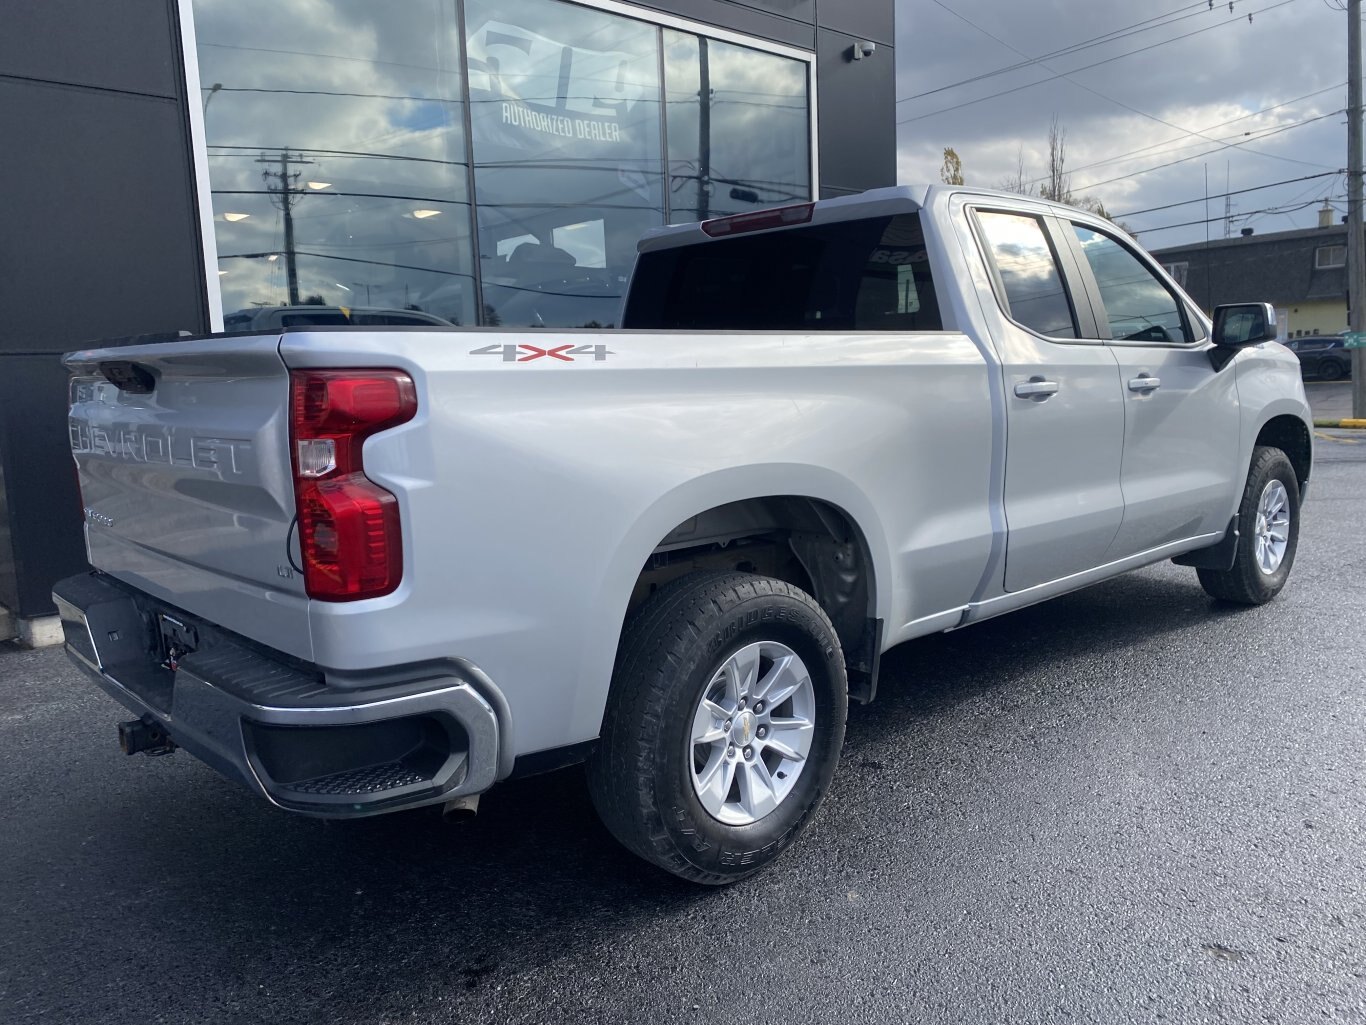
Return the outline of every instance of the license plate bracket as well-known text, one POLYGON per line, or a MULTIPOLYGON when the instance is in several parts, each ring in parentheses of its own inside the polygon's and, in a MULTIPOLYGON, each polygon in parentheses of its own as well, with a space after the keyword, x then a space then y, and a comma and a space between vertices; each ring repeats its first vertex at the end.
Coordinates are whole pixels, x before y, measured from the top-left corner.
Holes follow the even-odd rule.
POLYGON ((180 659, 196 650, 199 642, 197 630, 192 624, 188 624, 166 613, 158 613, 157 622, 163 658, 162 666, 172 671, 177 670, 180 659))

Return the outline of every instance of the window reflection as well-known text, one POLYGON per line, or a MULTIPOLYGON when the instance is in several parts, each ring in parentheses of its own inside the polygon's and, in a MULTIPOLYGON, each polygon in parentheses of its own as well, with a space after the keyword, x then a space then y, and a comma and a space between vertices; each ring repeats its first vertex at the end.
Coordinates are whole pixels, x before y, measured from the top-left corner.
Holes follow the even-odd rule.
POLYGON ((808 71, 804 63, 743 47, 672 30, 663 31, 667 99, 671 221, 679 223, 810 199, 808 71))
POLYGON ((1006 294, 1010 315, 1015 321, 1045 336, 1060 338, 1076 338, 1077 334, 1070 304, 1054 254, 1039 220, 1032 216, 980 211, 978 215, 1006 294))
POLYGON ((1085 226, 1073 223, 1073 227, 1097 282, 1109 324, 1109 338, 1120 340, 1163 342, 1190 342, 1191 337, 1175 297, 1157 277, 1135 256, 1113 239, 1085 226))
POLYGON ((663 222, 663 179, 656 28, 643 22, 547 0, 469 0, 466 7, 481 270, 487 322, 513 326, 615 326, 639 235, 663 222))
POLYGON ((193 0, 219 276, 225 319, 237 325, 325 322, 405 323, 404 310, 452 323, 534 327, 615 325, 640 236, 656 226, 811 198, 807 63, 556 0, 411 0, 398 5, 346 0, 193 0), (662 125, 661 39, 664 40, 670 126, 662 125), (471 228, 471 188, 477 189, 477 232, 471 228), (462 46, 466 49, 469 80, 462 79, 462 46))
POLYGON ((413 0, 402 5, 379 5, 361 0, 315 0, 306 8, 276 0, 195 0, 195 12, 220 281, 224 312, 315 305, 425 311, 451 323, 475 323, 457 27, 454 7, 443 0, 413 0))

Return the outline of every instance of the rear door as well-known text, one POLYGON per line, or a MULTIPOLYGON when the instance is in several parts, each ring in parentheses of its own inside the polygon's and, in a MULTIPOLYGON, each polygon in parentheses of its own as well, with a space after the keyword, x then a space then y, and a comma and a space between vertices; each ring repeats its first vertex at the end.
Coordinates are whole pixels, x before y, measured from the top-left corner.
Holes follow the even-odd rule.
POLYGON ((1102 564, 1124 515, 1119 473, 1123 446, 1123 408, 1118 389, 1118 369, 1113 353, 1096 339, 1088 304, 1074 302, 1063 266, 1073 253, 1058 236, 1059 225, 1045 214, 981 206, 969 212, 994 281, 997 309, 987 311, 1004 378, 1007 432, 1004 504, 1008 530, 1004 589, 1015 592, 1102 564))
POLYGON ((1204 327, 1150 261, 1116 235, 1091 225, 1070 221, 1067 232, 1078 250, 1079 271, 1095 311, 1096 337, 1111 349, 1121 369, 1119 392, 1124 409, 1124 448, 1121 481, 1125 504, 1123 521, 1107 559, 1118 559, 1187 538, 1222 531, 1226 527, 1237 483, 1240 417, 1235 375, 1214 370, 1204 327))

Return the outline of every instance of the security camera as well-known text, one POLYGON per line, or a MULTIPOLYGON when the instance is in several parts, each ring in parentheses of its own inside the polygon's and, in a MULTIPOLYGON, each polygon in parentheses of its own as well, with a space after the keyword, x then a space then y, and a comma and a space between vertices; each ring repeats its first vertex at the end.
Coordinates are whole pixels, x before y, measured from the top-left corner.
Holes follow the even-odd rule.
POLYGON ((858 60, 874 55, 876 48, 875 43, 866 40, 857 42, 851 49, 851 59, 858 60))

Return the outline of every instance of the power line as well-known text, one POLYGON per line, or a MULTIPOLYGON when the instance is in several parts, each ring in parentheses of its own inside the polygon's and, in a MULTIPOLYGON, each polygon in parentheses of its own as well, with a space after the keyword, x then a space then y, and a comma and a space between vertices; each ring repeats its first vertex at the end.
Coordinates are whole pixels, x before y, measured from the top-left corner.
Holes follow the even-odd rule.
POLYGON ((1340 175, 1343 171, 1330 171, 1270 183, 1253 187, 1216 194, 1139 210, 1113 215, 1118 218, 1131 217, 1193 204, 1262 190, 1278 186, 1340 175))
MULTIPOLYGON (((1014 71, 1048 60, 1121 39, 1134 34, 1162 26, 1150 24, 1197 7, 1208 10, 1207 0, 1197 2, 1096 37, 1035 57, 1014 50, 1027 60, 1019 62, 922 92, 898 98, 897 103, 906 102, 1014 71)), ((933 0, 938 6, 962 20, 967 21, 965 17, 939 0, 933 0)), ((1163 24, 1171 24, 1204 12, 1198 11, 1193 14, 1185 14, 1163 24)), ((979 27, 968 22, 974 28, 979 27)))
MULTIPOLYGON (((1212 142, 1223 141, 1209 138, 1201 133, 1173 123, 1161 117, 1149 113, 1076 80, 1068 73, 1058 73, 1068 82, 1083 90, 1140 116, 1193 136, 1200 137, 1212 142)), ((975 30, 1015 53, 1029 57, 1015 46, 945 5, 941 0, 932 1, 956 17, 975 30)), ((1249 149, 1250 152, 1291 163, 1309 163, 1291 158, 1249 149)), ((1040 61, 1041 66, 1050 71, 1056 70, 1050 65, 1040 61)))
MULTIPOLYGON (((1215 217, 1130 231, 1133 236, 1143 235, 1182 227, 1197 226, 1214 223, 1224 219, 1222 215, 1215 217)), ((1321 199, 1317 197, 1306 202, 1294 206, 1278 207, 1272 207, 1247 212, 1243 217, 1266 214, 1282 214, 1296 212, 1319 203, 1321 199)), ((1199 245, 1198 242, 1191 245, 1199 245)))
MULTIPOLYGON (((1300 200, 1311 194, 1317 193, 1320 187, 1319 183, 1311 183, 1309 187, 1300 191, 1283 205, 1289 206, 1296 203, 1300 200)), ((1246 215, 1240 215, 1239 219, 1247 226, 1255 223, 1263 217, 1272 215, 1265 212, 1256 212, 1246 215)), ((1333 190, 1338 184, 1339 175, 1327 184, 1327 190, 1322 197, 1327 202, 1333 190)), ((1320 197, 1316 197, 1313 202, 1317 202, 1320 197)))
MULTIPOLYGON (((1082 67, 1069 70, 1066 74, 1075 74, 1206 32, 1232 24, 1232 22, 1222 22, 1216 25, 1208 26, 1098 61, 1082 67)), ((1000 91, 924 114, 897 120, 899 125, 932 117, 1036 86, 1063 76, 1062 74, 1055 74, 1015 88, 1000 91)), ((1278 2, 1252 12, 1248 16, 1264 13, 1295 2, 1295 0, 1280 0, 1278 2)))
MULTIPOLYGON (((1075 188, 1073 192, 1084 191, 1169 167, 1243 145, 1241 142, 1230 142, 1215 148, 1155 166, 1075 188)), ((1283 132, 1332 117, 1343 112, 1341 109, 1329 113, 1279 127, 1247 140, 1249 142, 1255 142, 1283 132)))
MULTIPOLYGON (((1196 130, 1183 130, 1202 137, 1204 133, 1244 120, 1261 115, 1310 98, 1345 87, 1346 81, 1298 97, 1265 107, 1253 112, 1196 130)), ((1124 160, 1170 144, 1179 140, 1175 138, 1152 144, 1111 157, 1085 164, 1071 169, 1073 173, 1124 160)), ((1242 133, 1238 136, 1230 136, 1225 139, 1213 140, 1223 142, 1230 138, 1238 138, 1251 133, 1242 133)), ((1046 179, 1042 177, 1025 182, 1025 184, 1033 184, 1046 179)), ((1199 145, 1197 142, 1189 145, 1199 145)))

